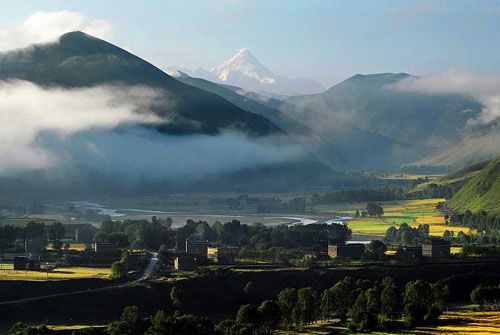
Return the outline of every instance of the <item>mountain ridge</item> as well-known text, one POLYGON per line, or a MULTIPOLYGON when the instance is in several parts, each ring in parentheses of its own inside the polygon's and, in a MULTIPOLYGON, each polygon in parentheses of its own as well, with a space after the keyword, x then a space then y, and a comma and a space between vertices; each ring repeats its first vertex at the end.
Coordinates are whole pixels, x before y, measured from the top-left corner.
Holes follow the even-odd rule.
POLYGON ((125 83, 129 85, 143 85, 164 90, 175 97, 175 114, 166 101, 153 111, 157 114, 172 121, 168 124, 158 125, 158 131, 183 134, 192 133, 201 133, 214 134, 227 127, 235 127, 250 134, 259 136, 283 132, 275 124, 259 115, 242 110, 216 95, 179 82, 151 64, 125 50, 105 41, 78 31, 62 35, 58 42, 32 46, 28 48, 0 54, 0 80, 17 79, 30 81, 40 85, 70 87, 88 87, 101 84, 125 83))

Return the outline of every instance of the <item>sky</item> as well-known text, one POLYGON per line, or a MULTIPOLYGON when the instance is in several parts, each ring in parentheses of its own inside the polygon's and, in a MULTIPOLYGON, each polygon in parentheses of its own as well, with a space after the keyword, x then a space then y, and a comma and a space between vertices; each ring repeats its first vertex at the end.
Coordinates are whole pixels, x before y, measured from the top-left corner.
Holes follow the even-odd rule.
POLYGON ((63 11, 68 17, 63 23, 70 27, 82 27, 130 51, 160 67, 181 66, 209 68, 227 59, 241 48, 248 48, 267 67, 275 73, 289 77, 305 77, 318 80, 327 85, 337 82, 357 73, 405 72, 417 75, 426 75, 452 68, 458 68, 485 73, 500 73, 500 1, 459 0, 451 1, 374 1, 296 0, 279 1, 273 0, 197 0, 183 1, 161 0, 135 1, 127 0, 113 1, 91 0, 80 1, 64 0, 40 0, 0 1, 0 49, 3 37, 7 46, 33 39, 33 30, 43 33, 55 28, 50 26, 41 30, 39 21, 31 20, 32 25, 25 25, 28 19, 40 12, 47 14, 63 11), (21 30, 24 38, 8 38, 21 30))

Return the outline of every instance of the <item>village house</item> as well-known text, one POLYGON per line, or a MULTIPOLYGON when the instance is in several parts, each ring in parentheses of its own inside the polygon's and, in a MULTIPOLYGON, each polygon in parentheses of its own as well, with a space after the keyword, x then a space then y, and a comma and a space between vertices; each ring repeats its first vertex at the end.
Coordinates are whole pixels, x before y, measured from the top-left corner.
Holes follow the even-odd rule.
POLYGON ((209 244, 210 243, 206 240, 198 240, 186 239, 185 244, 185 252, 189 254, 198 255, 206 257, 207 255, 207 251, 209 244))
POLYGON ((209 246, 207 249, 207 258, 213 262, 219 264, 224 264, 226 265, 233 264, 240 248, 236 247, 223 245, 218 245, 216 246, 209 246))
POLYGON ((362 243, 352 243, 350 244, 332 245, 328 245, 328 254, 330 258, 344 257, 354 259, 360 259, 365 251, 365 245, 362 243))
POLYGON ((96 257, 100 258, 115 259, 119 259, 121 256, 121 249, 118 244, 119 243, 96 242, 93 246, 94 252, 96 257))
POLYGON ((174 269, 178 271, 192 271, 196 269, 198 264, 196 258, 191 255, 180 255, 174 258, 174 269))
POLYGON ((431 239, 423 243, 422 244, 422 256, 437 259, 442 259, 450 257, 450 251, 451 247, 450 242, 443 239, 431 239))
POLYGON ((31 270, 36 271, 40 270, 40 257, 38 256, 31 255, 29 256, 15 256, 13 259, 13 264, 14 270, 31 270))

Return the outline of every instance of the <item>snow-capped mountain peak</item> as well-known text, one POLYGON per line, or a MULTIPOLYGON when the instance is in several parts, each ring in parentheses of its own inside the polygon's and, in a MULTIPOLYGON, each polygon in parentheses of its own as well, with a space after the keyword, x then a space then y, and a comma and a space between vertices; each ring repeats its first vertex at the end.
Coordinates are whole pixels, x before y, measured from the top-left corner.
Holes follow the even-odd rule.
POLYGON ((208 70, 201 68, 194 70, 184 67, 170 67, 165 69, 168 73, 176 76, 180 75, 177 70, 194 77, 201 78, 217 83, 235 86, 248 90, 268 95, 271 94, 282 96, 283 95, 294 95, 318 93, 324 90, 323 86, 314 80, 299 78, 290 79, 273 73, 260 63, 258 59, 247 49, 241 49, 230 58, 222 63, 208 70))
POLYGON ((233 56, 219 65, 214 67, 210 71, 215 74, 216 74, 219 79, 224 82, 228 81, 230 76, 236 74, 255 79, 264 84, 273 84, 276 80, 276 76, 259 62, 255 56, 246 48, 240 50, 233 56))

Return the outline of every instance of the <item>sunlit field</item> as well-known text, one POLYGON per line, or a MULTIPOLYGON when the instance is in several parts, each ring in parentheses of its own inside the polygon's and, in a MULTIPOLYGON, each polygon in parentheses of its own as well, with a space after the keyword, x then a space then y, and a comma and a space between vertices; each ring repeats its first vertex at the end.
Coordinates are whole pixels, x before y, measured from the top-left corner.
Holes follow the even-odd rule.
POLYGON ((442 319, 444 324, 434 327, 420 327, 409 333, 412 334, 420 334, 424 335, 439 334, 474 334, 479 335, 500 334, 500 312, 496 311, 492 312, 486 312, 461 311, 459 312, 454 312, 443 315, 442 319))
MULTIPOLYGON (((421 200, 412 200, 393 202, 381 202, 384 209, 384 216, 380 218, 360 218, 348 221, 349 226, 355 234, 380 235, 384 235, 388 227, 393 226, 397 226, 403 223, 406 223, 413 227, 417 227, 420 224, 428 224, 430 227, 430 234, 434 236, 442 236, 446 230, 452 231, 456 234, 461 231, 465 233, 469 233, 469 228, 465 227, 452 226, 446 225, 443 214, 436 209, 436 205, 445 199, 425 199, 421 200)), ((364 208, 365 204, 352 204, 347 212, 351 214, 353 210, 364 208)))
MULTIPOLYGON (((403 330, 396 332, 374 332, 369 334, 386 335, 407 334, 424 335, 447 334, 457 334, 496 335, 500 334, 500 312, 489 312, 459 311, 446 313, 441 318, 441 324, 437 326, 427 327, 419 327, 414 330, 408 331, 403 330)), ((280 331, 275 334, 302 334, 300 335, 312 334, 316 335, 325 334, 349 333, 346 328, 337 325, 332 323, 319 323, 303 327, 302 331, 280 331)))
POLYGON ((34 281, 57 280, 79 279, 92 278, 108 279, 111 272, 109 268, 99 268, 77 267, 57 268, 51 271, 38 271, 18 270, 14 270, 12 264, 0 264, 0 280, 21 280, 34 281))
MULTIPOLYGON (((82 251, 85 250, 86 246, 86 244, 84 243, 75 243, 71 242, 70 244, 69 242, 69 249, 67 249, 63 247, 64 250, 78 251, 82 251)), ((46 249, 50 251, 54 249, 53 248, 52 243, 49 243, 46 248, 46 249)))

